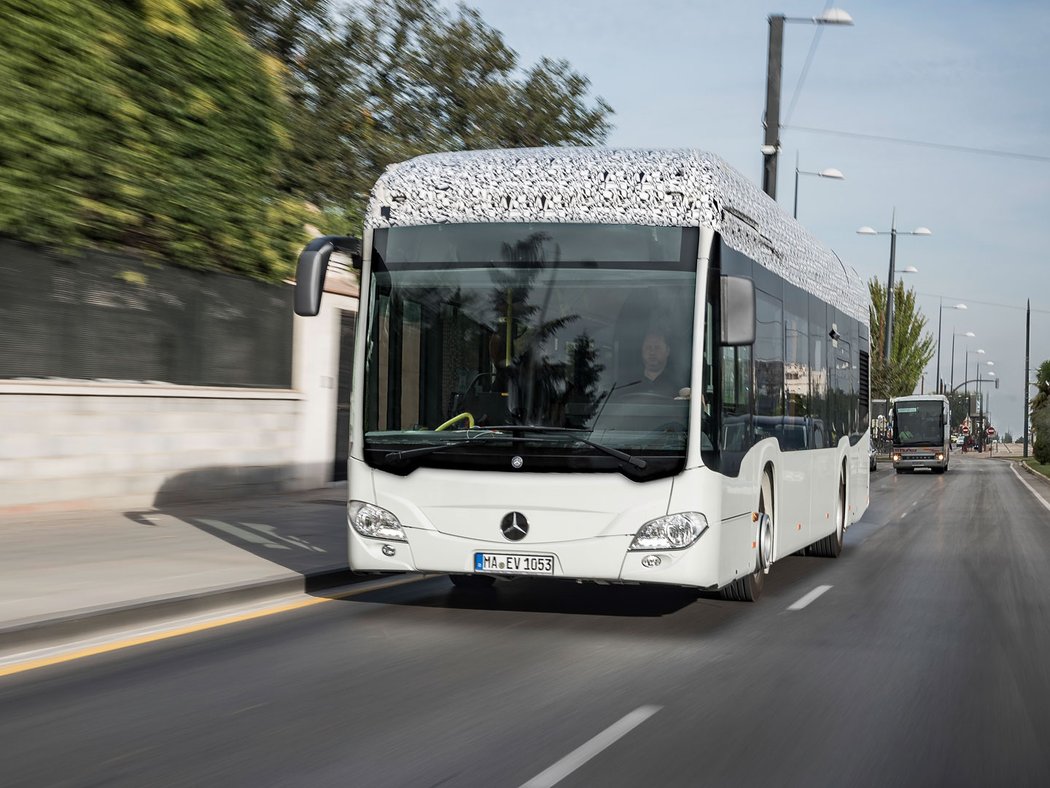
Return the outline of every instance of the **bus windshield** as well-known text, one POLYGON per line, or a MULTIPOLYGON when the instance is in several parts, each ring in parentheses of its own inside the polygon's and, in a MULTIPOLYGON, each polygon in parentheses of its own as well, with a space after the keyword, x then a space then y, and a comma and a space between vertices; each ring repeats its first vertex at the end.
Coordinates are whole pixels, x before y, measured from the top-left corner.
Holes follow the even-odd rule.
POLYGON ((690 398, 689 390, 698 230, 626 225, 491 223, 377 229, 373 239, 365 393, 365 459, 371 466, 405 474, 418 466, 515 471, 620 471, 643 479, 669 475, 684 468, 690 398), (625 463, 623 453, 643 461, 625 463))
POLYGON ((892 445, 899 446, 941 445, 945 441, 944 406, 940 400, 913 400, 894 405, 895 422, 892 445))

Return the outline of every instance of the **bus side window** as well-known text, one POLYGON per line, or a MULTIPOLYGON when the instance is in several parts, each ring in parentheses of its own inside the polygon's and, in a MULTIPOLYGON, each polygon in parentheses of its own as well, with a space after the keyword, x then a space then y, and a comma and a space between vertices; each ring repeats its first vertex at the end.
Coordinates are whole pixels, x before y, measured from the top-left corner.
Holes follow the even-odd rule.
POLYGON ((752 429, 750 421, 751 373, 751 346, 746 346, 722 347, 722 381, 720 403, 721 407, 720 422, 722 428, 720 433, 721 449, 727 452, 744 452, 752 443, 752 429))

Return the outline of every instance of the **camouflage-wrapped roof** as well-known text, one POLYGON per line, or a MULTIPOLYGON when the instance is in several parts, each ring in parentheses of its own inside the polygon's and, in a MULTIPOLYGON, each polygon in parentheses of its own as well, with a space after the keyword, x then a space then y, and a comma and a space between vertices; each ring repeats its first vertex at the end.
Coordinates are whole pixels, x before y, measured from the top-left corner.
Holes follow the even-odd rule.
POLYGON ((375 186, 365 222, 370 228, 448 223, 503 222, 613 223, 655 226, 707 226, 719 232, 728 245, 868 325, 868 292, 857 273, 783 212, 775 202, 716 155, 696 150, 649 150, 557 147, 428 154, 388 167, 375 186))

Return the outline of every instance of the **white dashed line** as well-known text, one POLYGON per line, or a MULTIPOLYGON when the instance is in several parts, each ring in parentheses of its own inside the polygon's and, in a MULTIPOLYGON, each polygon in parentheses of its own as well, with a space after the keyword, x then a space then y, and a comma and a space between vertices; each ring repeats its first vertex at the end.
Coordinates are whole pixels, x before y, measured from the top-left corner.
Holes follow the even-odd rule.
POLYGON ((799 610, 806 607, 833 587, 830 585, 822 585, 817 587, 786 608, 789 610, 799 610))
POLYGON ((643 706, 633 711, 557 762, 524 784, 521 788, 548 788, 555 785, 577 769, 621 738, 662 708, 658 706, 643 706))

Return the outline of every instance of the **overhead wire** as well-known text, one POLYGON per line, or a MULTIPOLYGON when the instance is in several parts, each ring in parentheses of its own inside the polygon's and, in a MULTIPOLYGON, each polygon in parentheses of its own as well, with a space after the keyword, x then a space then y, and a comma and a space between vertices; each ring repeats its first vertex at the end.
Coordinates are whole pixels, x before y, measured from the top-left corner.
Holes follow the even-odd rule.
MULTIPOLYGON (((945 294, 924 292, 916 291, 916 295, 927 297, 939 298, 963 301, 969 304, 979 304, 985 306, 990 306, 1025 311, 1027 307, 1025 305, 1007 304, 983 301, 970 298, 966 296, 957 296, 945 294)), ((1032 307, 1030 312, 1045 314, 1050 314, 1050 310, 1032 307)))
MULTIPOLYGON (((783 129, 786 123, 789 123, 803 87, 818 46, 823 29, 823 25, 817 25, 814 34, 806 59, 787 110, 785 117, 785 124, 780 124, 783 129)), ((824 12, 828 11, 832 5, 833 0, 828 0, 825 5, 824 12)))
POLYGON ((889 136, 813 127, 783 125, 782 128, 798 131, 843 137, 895 143, 960 152, 1002 157, 1041 162, 1050 162, 1050 156, 969 146, 965 146, 889 136))

